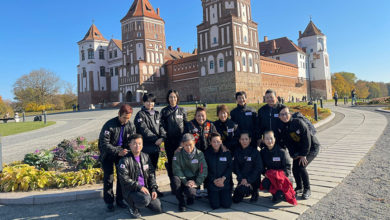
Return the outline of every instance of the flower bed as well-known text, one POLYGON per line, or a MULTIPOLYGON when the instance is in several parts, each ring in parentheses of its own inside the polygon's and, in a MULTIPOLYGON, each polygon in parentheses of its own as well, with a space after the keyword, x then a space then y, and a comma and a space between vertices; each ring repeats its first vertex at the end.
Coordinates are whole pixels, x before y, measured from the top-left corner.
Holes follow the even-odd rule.
MULTIPOLYGON (((103 173, 99 159, 98 141, 88 142, 84 137, 80 137, 74 140, 64 140, 55 147, 49 150, 37 150, 32 153, 26 154, 23 161, 19 162, 15 162, 5 166, 2 173, 0 173, 0 192, 28 191, 42 189, 74 187, 89 184, 101 183, 103 179, 103 173)), ((162 152, 159 159, 158 166, 158 170, 165 169, 165 164, 166 160, 164 148, 162 148, 162 152)))
POLYGON ((361 105, 390 105, 390 96, 388 97, 375 98, 368 102, 359 102, 356 104, 361 105))

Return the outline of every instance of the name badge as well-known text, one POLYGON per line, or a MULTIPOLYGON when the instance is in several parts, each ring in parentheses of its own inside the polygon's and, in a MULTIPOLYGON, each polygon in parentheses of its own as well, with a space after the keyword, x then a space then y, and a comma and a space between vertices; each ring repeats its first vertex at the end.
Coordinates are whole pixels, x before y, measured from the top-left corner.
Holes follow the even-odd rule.
POLYGON ((176 118, 181 119, 183 119, 183 115, 176 115, 176 118))
POLYGON ((230 128, 232 129, 228 129, 227 132, 229 133, 233 133, 234 132, 234 128, 230 128))
POLYGON ((194 159, 190 162, 193 164, 198 163, 198 160, 196 159, 194 159))
POLYGON ((220 157, 220 161, 227 161, 227 158, 225 157, 220 157))
POLYGON ((275 119, 276 118, 279 117, 279 114, 274 114, 275 119))
POLYGON ((198 132, 198 129, 196 128, 193 129, 194 132, 198 132))
POLYGON ((149 165, 145 164, 147 165, 143 165, 143 169, 145 170, 149 169, 149 165))
POLYGON ((249 158, 248 156, 247 161, 252 161, 250 156, 249 158))
POLYGON ((248 116, 252 116, 252 112, 246 112, 245 115, 248 116))
POLYGON ((276 162, 280 162, 281 161, 280 157, 273 157, 273 161, 276 162))
POLYGON ((173 160, 177 160, 177 158, 175 157, 173 157, 173 160))

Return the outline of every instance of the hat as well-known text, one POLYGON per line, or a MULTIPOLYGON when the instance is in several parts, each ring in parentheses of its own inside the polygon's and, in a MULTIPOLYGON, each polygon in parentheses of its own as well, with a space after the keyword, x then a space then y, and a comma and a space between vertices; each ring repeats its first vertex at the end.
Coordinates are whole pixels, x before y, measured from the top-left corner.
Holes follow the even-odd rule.
POLYGON ((190 141, 194 141, 195 140, 194 136, 189 133, 185 133, 187 134, 184 134, 181 141, 182 143, 185 142, 190 141))

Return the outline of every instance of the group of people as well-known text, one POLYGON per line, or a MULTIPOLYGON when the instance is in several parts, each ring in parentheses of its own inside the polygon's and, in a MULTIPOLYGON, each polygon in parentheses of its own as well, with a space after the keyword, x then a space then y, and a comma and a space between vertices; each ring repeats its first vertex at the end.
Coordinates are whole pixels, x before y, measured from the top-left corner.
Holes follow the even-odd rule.
POLYGON ((167 95, 168 105, 159 112, 154 109, 155 98, 154 94, 144 94, 142 108, 135 117, 134 122, 129 121, 134 110, 128 105, 121 106, 118 116, 108 121, 102 128, 99 139, 100 158, 104 173, 104 199, 108 211, 114 211, 114 199, 118 207, 125 208, 129 207, 130 214, 135 218, 141 217, 140 208, 147 207, 158 213, 162 211, 159 197, 165 196, 158 189, 155 172, 160 154, 160 148, 163 142, 167 157, 166 169, 169 177, 171 190, 178 200, 179 211, 186 211, 187 206, 193 204, 203 185, 203 195, 207 195, 211 208, 229 208, 233 202, 238 203, 250 195, 250 202, 257 202, 259 195, 259 189, 265 189, 272 193, 272 201, 276 202, 284 200, 295 205, 297 194, 301 194, 302 199, 307 199, 311 196, 309 176, 306 168, 319 152, 319 142, 304 119, 291 115, 288 107, 279 103, 274 90, 267 90, 265 96, 266 104, 257 111, 246 105, 247 97, 245 92, 236 92, 237 107, 230 111, 226 105, 218 105, 217 110, 218 120, 214 122, 208 121, 205 107, 196 107, 194 120, 188 119, 186 110, 178 105, 180 96, 176 90, 170 90, 167 95), (116 196, 113 191, 114 173, 115 164, 118 178, 116 196), (291 172, 297 186, 293 189, 291 172), (233 182, 233 172, 236 176, 237 186, 233 182))

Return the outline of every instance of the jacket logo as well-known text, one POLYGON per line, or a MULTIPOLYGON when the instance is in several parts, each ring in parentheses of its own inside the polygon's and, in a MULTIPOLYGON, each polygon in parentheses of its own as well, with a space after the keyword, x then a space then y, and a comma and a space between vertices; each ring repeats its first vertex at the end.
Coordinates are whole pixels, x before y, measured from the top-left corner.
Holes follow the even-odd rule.
POLYGON ((125 165, 123 164, 121 164, 120 167, 121 169, 125 169, 125 165))
POLYGON ((107 129, 105 132, 105 135, 110 135, 110 133, 107 129))
POLYGON ((156 123, 159 124, 160 122, 160 120, 156 120, 156 123))
POLYGON ((300 137, 294 132, 292 132, 291 131, 290 136, 293 140, 293 141, 298 142, 300 141, 300 137))
POLYGON ((299 129, 295 132, 299 135, 300 134, 300 130, 299 129))
POLYGON ((142 118, 140 118, 139 117, 138 122, 141 122, 142 120, 142 118))
POLYGON ((247 161, 252 161, 251 158, 252 157, 247 157, 247 161))
POLYGON ((149 165, 147 164, 142 166, 144 167, 143 168, 145 171, 149 169, 149 165))

